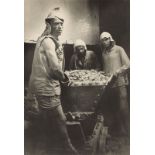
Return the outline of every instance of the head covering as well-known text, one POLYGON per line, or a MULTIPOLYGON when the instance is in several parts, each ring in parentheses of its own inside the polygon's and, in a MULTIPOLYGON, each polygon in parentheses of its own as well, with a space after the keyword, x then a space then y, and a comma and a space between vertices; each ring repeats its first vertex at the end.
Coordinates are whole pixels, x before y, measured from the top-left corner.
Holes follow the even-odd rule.
POLYGON ((77 39, 74 43, 74 51, 75 53, 75 48, 79 46, 84 46, 84 49, 87 50, 87 49, 86 45, 84 41, 80 39, 77 39))
POLYGON ((41 36, 41 37, 47 35, 49 35, 51 32, 51 25, 47 22, 50 20, 54 20, 61 21, 63 24, 64 20, 59 10, 60 9, 55 9, 51 11, 45 19, 46 27, 44 31, 41 36))
POLYGON ((45 19, 46 22, 51 19, 61 20, 59 21, 64 22, 64 19, 63 19, 61 14, 60 14, 59 10, 52 10, 45 19))
POLYGON ((110 38, 110 41, 114 42, 112 41, 114 41, 110 33, 106 32, 102 32, 100 36, 100 40, 102 40, 104 38, 110 38))

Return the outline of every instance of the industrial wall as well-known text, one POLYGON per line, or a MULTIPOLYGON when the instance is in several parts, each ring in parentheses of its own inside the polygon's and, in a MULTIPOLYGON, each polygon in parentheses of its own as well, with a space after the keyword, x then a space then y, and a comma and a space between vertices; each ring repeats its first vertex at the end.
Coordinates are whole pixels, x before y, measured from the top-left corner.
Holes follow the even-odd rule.
POLYGON ((64 33, 63 33, 61 38, 64 43, 70 43, 68 44, 74 43, 75 39, 80 38, 84 40, 87 44, 95 44, 98 42, 99 30, 99 16, 98 1, 84 0, 25 0, 25 40, 37 40, 37 39, 45 29, 45 23, 44 21, 47 16, 52 9, 55 8, 59 7, 60 8, 60 12, 63 12, 61 16, 65 19, 64 26, 64 33))

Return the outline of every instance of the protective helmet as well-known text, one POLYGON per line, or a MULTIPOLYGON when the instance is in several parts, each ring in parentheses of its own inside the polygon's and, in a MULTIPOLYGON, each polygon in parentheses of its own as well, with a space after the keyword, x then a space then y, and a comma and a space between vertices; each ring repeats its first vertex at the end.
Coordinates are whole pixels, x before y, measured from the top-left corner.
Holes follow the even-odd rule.
POLYGON ((102 32, 100 36, 100 40, 102 40, 104 38, 110 38, 110 41, 114 42, 112 41, 114 41, 110 33, 106 32, 102 32))
POLYGON ((74 51, 75 53, 75 48, 78 46, 84 46, 84 49, 87 50, 87 49, 86 45, 84 41, 80 39, 77 39, 74 43, 74 51))

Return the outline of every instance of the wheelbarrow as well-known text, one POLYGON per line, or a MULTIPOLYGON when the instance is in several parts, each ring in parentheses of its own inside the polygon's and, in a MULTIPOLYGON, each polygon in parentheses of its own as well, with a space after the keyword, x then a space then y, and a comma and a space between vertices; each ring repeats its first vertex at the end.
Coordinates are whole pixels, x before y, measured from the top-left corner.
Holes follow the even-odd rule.
POLYGON ((98 106, 98 104, 106 90, 112 82, 113 80, 113 76, 109 76, 108 80, 107 81, 104 85, 82 86, 70 86, 63 88, 63 101, 64 99, 63 106, 66 114, 68 131, 72 141, 75 145, 79 144, 79 147, 82 151, 82 154, 87 155, 95 155, 104 154, 105 152, 106 139, 108 136, 108 127, 104 125, 104 118, 102 114, 97 112, 96 110, 98 106), (81 148, 80 146, 81 144, 82 146, 81 148))

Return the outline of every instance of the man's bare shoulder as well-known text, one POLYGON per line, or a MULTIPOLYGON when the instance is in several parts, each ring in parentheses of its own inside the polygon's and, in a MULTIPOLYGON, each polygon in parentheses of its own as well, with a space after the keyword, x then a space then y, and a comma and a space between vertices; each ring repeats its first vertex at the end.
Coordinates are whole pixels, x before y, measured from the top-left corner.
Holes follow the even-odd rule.
POLYGON ((48 38, 45 37, 42 42, 42 46, 46 49, 53 48, 51 49, 55 49, 55 45, 52 39, 47 37, 48 38))

